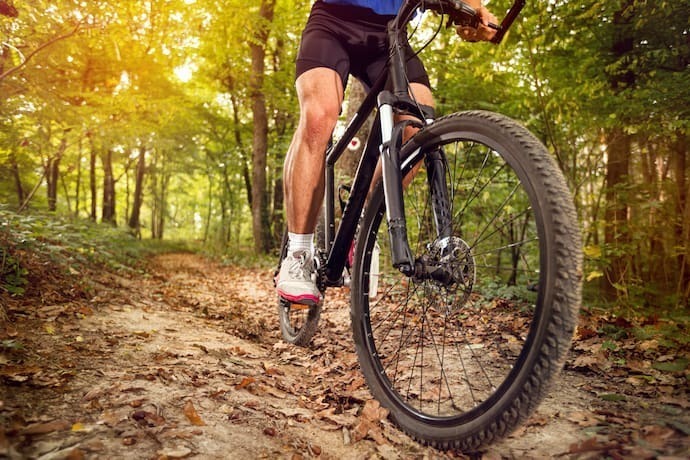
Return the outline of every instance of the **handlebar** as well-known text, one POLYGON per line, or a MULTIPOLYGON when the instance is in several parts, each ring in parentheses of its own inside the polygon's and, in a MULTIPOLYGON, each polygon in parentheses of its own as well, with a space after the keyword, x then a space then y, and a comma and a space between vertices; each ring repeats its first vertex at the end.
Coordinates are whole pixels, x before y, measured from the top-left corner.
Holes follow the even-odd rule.
MULTIPOLYGON (((413 0, 407 3, 412 5, 412 10, 416 9, 417 6, 443 14, 449 15, 450 23, 455 25, 468 26, 476 28, 479 24, 479 17, 476 10, 461 0, 427 0, 417 1, 413 0)), ((514 0, 513 4, 499 25, 491 23, 488 26, 498 31, 490 42, 498 45, 503 39, 508 30, 526 4, 526 0, 514 0)))

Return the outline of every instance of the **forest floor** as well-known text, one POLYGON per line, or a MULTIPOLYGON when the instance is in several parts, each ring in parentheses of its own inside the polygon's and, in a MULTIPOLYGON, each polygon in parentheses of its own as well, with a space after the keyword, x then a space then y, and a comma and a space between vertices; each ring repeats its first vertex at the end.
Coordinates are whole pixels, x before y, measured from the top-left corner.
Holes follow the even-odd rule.
MULTIPOLYGON (((349 329, 348 291, 330 290, 317 335, 309 348, 291 346, 280 339, 271 270, 221 265, 195 254, 169 254, 152 257, 144 271, 88 273, 90 289, 66 302, 56 292, 71 287, 46 283, 39 294, 5 304, 8 317, 0 327, 0 458, 80 459, 85 458, 289 458, 357 459, 372 458, 471 458, 460 452, 439 451, 415 442, 394 427, 371 399, 359 371, 349 329)), ((687 345, 671 346, 656 338, 642 339, 624 333, 629 325, 619 320, 583 315, 569 360, 554 389, 526 424, 507 438, 470 457, 490 459, 509 458, 688 458, 690 454, 690 396, 687 345), (623 332, 614 340, 599 333, 609 325, 623 332)))

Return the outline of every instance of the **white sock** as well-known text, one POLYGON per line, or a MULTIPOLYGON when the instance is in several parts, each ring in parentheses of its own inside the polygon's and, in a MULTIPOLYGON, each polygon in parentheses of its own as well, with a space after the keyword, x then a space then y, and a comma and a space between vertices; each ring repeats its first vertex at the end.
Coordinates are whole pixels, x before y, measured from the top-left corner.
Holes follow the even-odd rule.
POLYGON ((308 251, 310 255, 313 255, 314 249, 313 239, 314 237, 314 233, 306 234, 300 234, 288 232, 288 254, 293 254, 298 251, 308 251))

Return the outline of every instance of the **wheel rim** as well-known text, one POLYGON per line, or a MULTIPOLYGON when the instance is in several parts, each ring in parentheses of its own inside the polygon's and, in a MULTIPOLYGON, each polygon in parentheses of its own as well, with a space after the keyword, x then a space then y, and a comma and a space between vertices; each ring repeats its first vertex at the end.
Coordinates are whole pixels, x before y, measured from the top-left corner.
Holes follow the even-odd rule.
POLYGON ((279 300, 279 310, 282 328, 286 339, 290 340, 294 340, 300 333, 307 324, 313 314, 312 309, 315 307, 310 307, 306 305, 293 304, 281 298, 279 300))

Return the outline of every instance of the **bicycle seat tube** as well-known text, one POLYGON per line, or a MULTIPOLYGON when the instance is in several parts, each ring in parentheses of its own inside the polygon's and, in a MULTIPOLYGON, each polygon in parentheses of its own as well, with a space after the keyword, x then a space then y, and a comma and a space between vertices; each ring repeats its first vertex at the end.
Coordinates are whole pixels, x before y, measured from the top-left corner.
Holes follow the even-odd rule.
POLYGON ((356 172, 350 193, 350 197, 344 209, 342 218, 336 232, 334 211, 335 201, 334 193, 335 189, 334 168, 336 163, 346 149, 350 141, 362 126, 364 122, 374 109, 377 103, 376 96, 384 87, 387 79, 387 73, 383 73, 378 79, 350 122, 345 132, 327 154, 326 161, 326 236, 328 257, 326 262, 325 273, 327 285, 340 286, 342 279, 342 273, 349 248, 356 231, 357 226, 371 183, 379 154, 378 149, 380 142, 380 127, 378 114, 368 138, 356 172))

